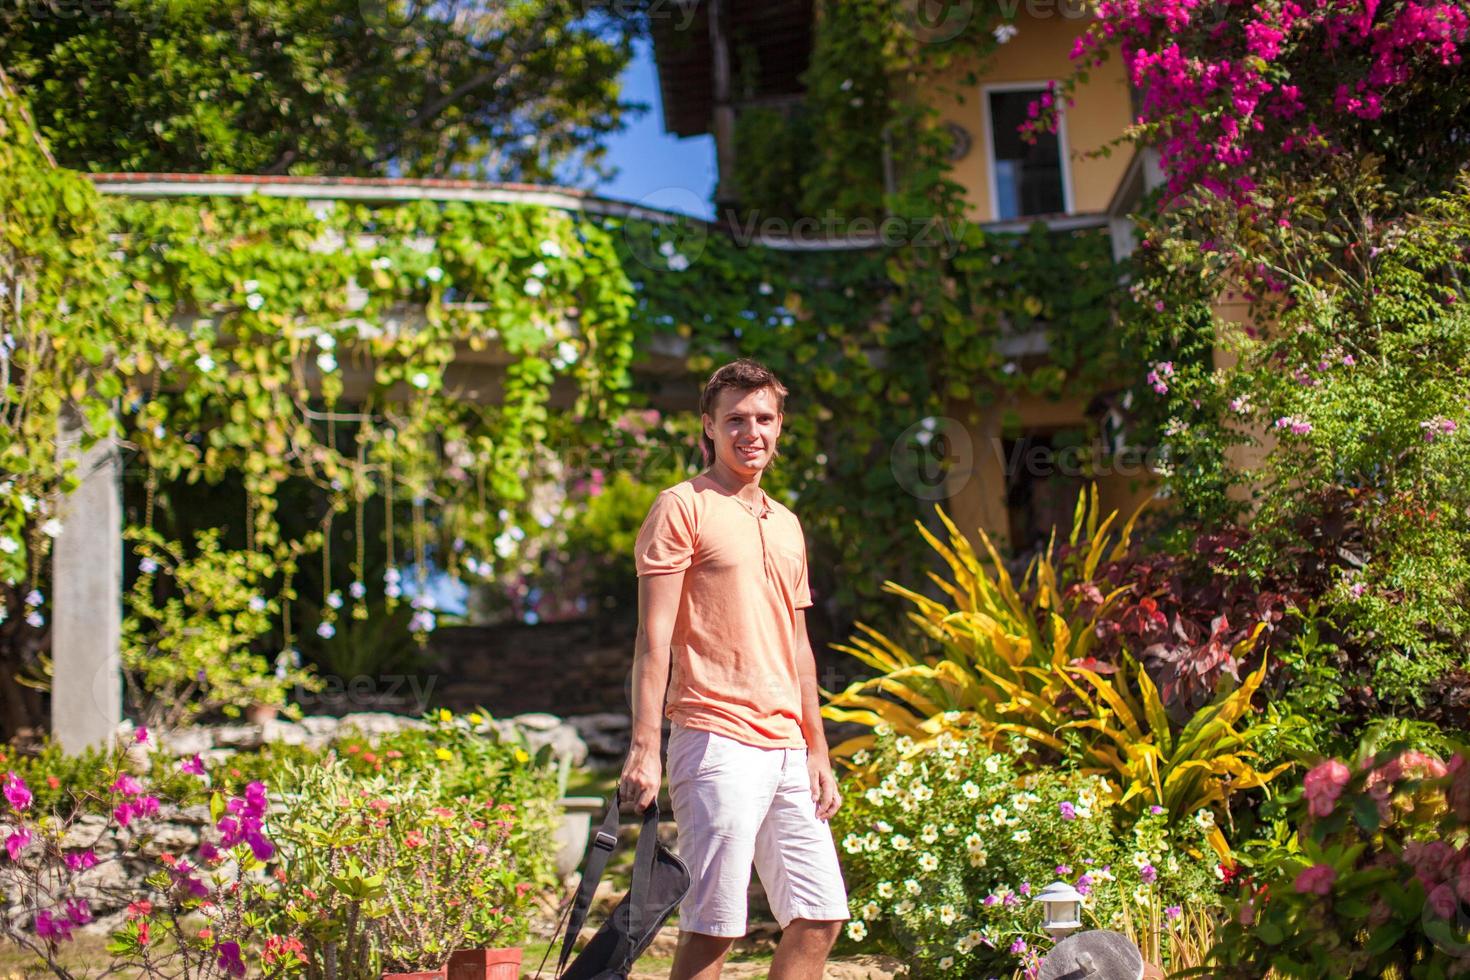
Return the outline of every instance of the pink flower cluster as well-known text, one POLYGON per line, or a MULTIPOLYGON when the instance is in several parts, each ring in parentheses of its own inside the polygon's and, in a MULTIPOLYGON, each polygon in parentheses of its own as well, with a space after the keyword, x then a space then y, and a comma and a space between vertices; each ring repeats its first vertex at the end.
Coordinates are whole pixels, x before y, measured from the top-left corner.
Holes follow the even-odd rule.
POLYGON ((1132 83, 1142 96, 1140 123, 1160 125, 1158 145, 1172 197, 1200 186, 1240 202, 1255 186, 1245 170, 1263 155, 1330 147, 1337 120, 1378 119, 1429 67, 1459 65, 1470 31, 1466 0, 1268 0, 1216 3, 1199 0, 1104 0, 1097 7, 1098 23, 1075 44, 1071 56, 1085 67, 1101 61, 1103 48, 1117 44, 1132 83), (1332 71, 1321 70, 1330 59, 1332 71))
POLYGON ((59 914, 51 910, 43 910, 36 913, 33 924, 37 936, 53 944, 71 939, 73 930, 92 921, 92 915, 89 905, 85 899, 73 898, 65 902, 59 914))
POLYGON ((136 818, 155 815, 158 810, 159 803, 156 797, 144 793, 143 788, 132 776, 125 773, 118 776, 110 788, 111 793, 122 795, 123 799, 114 807, 113 816, 121 826, 126 827, 136 818))
POLYGON ((1351 777, 1351 772, 1347 766, 1338 760, 1332 759, 1320 763, 1309 771, 1304 780, 1304 794, 1309 804, 1309 815, 1318 818, 1324 818, 1331 815, 1337 801, 1351 777))
POLYGON ((1172 361, 1163 361, 1156 363, 1147 375, 1146 380, 1156 393, 1162 395, 1170 391, 1166 380, 1174 375, 1174 366, 1172 361))

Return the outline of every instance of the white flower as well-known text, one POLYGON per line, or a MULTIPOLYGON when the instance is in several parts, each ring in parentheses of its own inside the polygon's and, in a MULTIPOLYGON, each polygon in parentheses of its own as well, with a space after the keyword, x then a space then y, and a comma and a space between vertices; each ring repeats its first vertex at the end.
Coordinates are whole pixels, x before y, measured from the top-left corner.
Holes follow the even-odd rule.
POLYGON ((659 245, 659 252, 666 257, 672 257, 676 251, 676 247, 672 241, 665 241, 659 245))
POLYGON ((26 493, 22 493, 19 498, 24 512, 28 514, 34 510, 37 502, 36 498, 26 493))
POLYGON ((980 794, 979 787, 972 781, 966 781, 960 787, 962 795, 968 800, 974 800, 979 798, 980 794))
POLYGON ((372 260, 371 267, 376 270, 385 270, 391 267, 392 263, 390 258, 384 256, 372 260))
POLYGON ((906 892, 912 896, 917 896, 921 894, 921 888, 915 879, 906 879, 903 884, 906 892))
POLYGON ((138 567, 140 574, 152 574, 156 572, 159 567, 156 561, 149 557, 144 557, 139 562, 138 567))
POLYGON ((927 844, 931 844, 937 841, 939 835, 938 828, 932 824, 928 824, 923 827, 920 837, 921 841, 927 844))
POLYGON ((1000 770, 1000 762, 997 756, 987 756, 983 764, 986 771, 991 774, 997 774, 1000 770))
POLYGON ((893 897, 894 893, 894 887, 891 882, 883 881, 876 886, 876 892, 878 896, 885 899, 893 897))
POLYGON ((877 903, 870 901, 861 907, 860 914, 863 919, 870 921, 879 917, 881 910, 877 903))
POLYGON ((668 267, 671 271, 680 272, 687 270, 690 266, 690 262, 688 258, 682 254, 676 254, 668 258, 668 267))
POLYGON ((248 294, 257 292, 259 288, 259 281, 254 279, 250 280, 246 280, 242 285, 243 290, 248 294))
POLYGON ((939 969, 944 970, 948 970, 952 968, 954 964, 954 958, 951 956, 945 956, 939 960, 938 965, 939 969))
POLYGON ((942 924, 947 926, 952 924, 958 917, 958 913, 952 905, 946 904, 940 907, 938 911, 938 916, 942 924))
POLYGON ((1012 24, 1001 24, 994 29, 993 35, 999 44, 1006 44, 1018 34, 1018 28, 1012 24))
POLYGON ((544 284, 538 279, 531 278, 527 280, 523 288, 526 294, 534 297, 540 295, 544 289, 544 284))
POLYGON ((59 520, 52 518, 44 523, 40 529, 42 533, 49 537, 54 538, 58 537, 62 532, 63 526, 59 520))
POLYGON ((212 371, 216 365, 212 358, 206 354, 196 359, 195 364, 196 368, 201 371, 206 373, 212 371))
POLYGON ((265 303, 263 296, 258 293, 251 293, 246 298, 246 304, 249 309, 253 311, 259 310, 265 303))
POLYGON ((343 600, 339 591, 334 591, 326 596, 326 604, 333 609, 340 609, 343 604, 343 600))
POLYGON ((567 364, 575 363, 579 356, 579 351, 576 345, 570 341, 563 340, 557 346, 557 355, 559 359, 567 364))
POLYGON ((548 239, 541 242, 539 247, 541 254, 550 257, 557 258, 561 257, 563 253, 560 245, 556 242, 548 239))
POLYGON ((267 607, 267 603, 265 599, 259 596, 252 596, 247 603, 250 610, 257 613, 264 612, 267 607))
POLYGON ((912 798, 917 802, 926 802, 933 798, 933 791, 922 782, 916 780, 911 787, 912 798))
POLYGON ((1216 826, 1215 818, 1213 812, 1207 809, 1202 809, 1196 812, 1194 819, 1197 825, 1201 830, 1207 832, 1214 829, 1216 826))
POLYGON ((773 286, 768 282, 761 282, 758 286, 758 292, 762 295, 770 296, 773 292, 773 286))
POLYGON ((1022 844, 1029 843, 1031 838, 1029 831, 1022 829, 1013 833, 1012 840, 1022 844))
POLYGON ((994 825, 1000 826, 1005 824, 1009 816, 1003 806, 997 805, 992 809, 990 819, 994 825))
POLYGON ((1013 361, 1008 361, 1003 365, 1002 370, 1006 375, 1014 374, 1018 369, 1018 365, 1013 361))
POLYGON ((416 372, 411 379, 413 386, 421 390, 426 389, 431 380, 428 374, 424 372, 416 372))
POLYGON ((891 845, 895 851, 905 851, 910 849, 912 845, 910 840, 906 835, 896 834, 891 839, 891 845))
POLYGON ((914 744, 911 738, 906 735, 902 735, 895 739, 894 746, 895 750, 901 754, 906 754, 912 751, 914 744))
POLYGON ((865 748, 854 753, 851 760, 854 765, 859 766, 866 765, 870 760, 870 754, 865 748))
POLYGON ((316 345, 323 350, 331 350, 335 348, 336 344, 336 340, 332 335, 323 333, 316 338, 316 345))
POLYGON ((908 899, 904 899, 896 904, 893 909, 894 913, 901 917, 909 915, 914 910, 914 903, 908 899))
POLYGON ((425 277, 431 282, 439 282, 443 276, 443 269, 436 265, 428 267, 425 271, 425 277))
POLYGON ((861 941, 866 937, 868 929, 865 923, 860 920, 854 920, 848 924, 847 931, 849 938, 855 941, 861 941))
POLYGON ((883 794, 876 786, 865 791, 864 796, 868 803, 876 806, 881 804, 883 800, 883 794))
POLYGON ((17 552, 19 548, 19 542, 9 536, 0 537, 0 552, 8 554, 13 554, 17 552))
POLYGON ((843 840, 843 848, 849 853, 856 854, 861 850, 862 843, 860 838, 853 834, 848 834, 843 840))
POLYGON ((332 638, 335 634, 335 627, 330 623, 324 622, 318 625, 316 632, 319 636, 326 639, 332 638))
POLYGON ((912 763, 908 760, 900 760, 894 768, 894 775, 901 777, 906 777, 913 774, 914 769, 912 763))
POLYGON ((499 557, 503 559, 507 559, 513 556, 516 550, 516 542, 514 538, 507 533, 503 532, 493 540, 494 550, 499 557))
POLYGON ((538 279, 544 277, 548 274, 549 270, 544 262, 538 261, 529 270, 530 275, 538 279))
POLYGON ((874 827, 876 831, 882 834, 886 834, 891 833, 893 829, 892 825, 885 821, 880 821, 875 822, 874 827))
POLYGON ((317 365, 322 372, 331 372, 337 369, 338 363, 334 355, 328 352, 324 352, 316 358, 317 365))
POLYGON ((931 853, 925 852, 919 856, 918 863, 921 870, 925 872, 931 872, 936 871, 939 865, 938 859, 931 853))

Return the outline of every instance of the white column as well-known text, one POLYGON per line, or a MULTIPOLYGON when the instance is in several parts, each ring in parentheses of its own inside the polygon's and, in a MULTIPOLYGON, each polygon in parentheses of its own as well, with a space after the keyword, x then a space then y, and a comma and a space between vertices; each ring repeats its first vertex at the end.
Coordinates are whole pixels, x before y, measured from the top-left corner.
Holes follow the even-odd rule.
POLYGON ((103 439, 81 451, 81 419, 67 418, 59 434, 59 453, 78 460, 79 487, 59 505, 62 532, 53 543, 52 733, 66 753, 76 753, 87 747, 105 745, 113 736, 121 720, 122 698, 120 647, 122 608, 122 541, 121 458, 114 440, 103 439))

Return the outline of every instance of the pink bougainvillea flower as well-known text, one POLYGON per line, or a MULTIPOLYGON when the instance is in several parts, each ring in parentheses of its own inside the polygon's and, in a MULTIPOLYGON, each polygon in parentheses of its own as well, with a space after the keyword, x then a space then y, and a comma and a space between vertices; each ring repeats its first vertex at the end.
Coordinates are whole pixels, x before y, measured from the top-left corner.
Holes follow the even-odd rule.
POLYGON ((72 926, 77 927, 88 924, 92 921, 92 914, 88 902, 81 898, 72 898, 67 901, 63 907, 67 920, 72 926))
POLYGON ((33 925, 37 936, 51 943, 66 941, 71 938, 72 924, 65 918, 56 917, 50 910, 40 910, 35 915, 33 925))
POLYGON ((110 788, 111 792, 120 794, 124 796, 135 796, 143 792, 143 787, 136 779, 127 773, 123 773, 117 777, 110 788))
POLYGON ((10 771, 0 782, 3 782, 4 790, 4 795, 8 803, 18 812, 24 811, 30 807, 33 801, 33 796, 23 779, 10 771))
POLYGON ((220 942, 216 947, 219 967, 229 975, 237 977, 245 977, 246 969, 238 943, 232 941, 220 942))
POLYGON ((135 731, 134 736, 135 743, 140 744, 144 744, 148 742, 149 734, 147 727, 139 725, 135 731))
POLYGON ((32 835, 29 828, 22 826, 14 830, 5 840, 5 850, 12 863, 18 861, 21 853, 32 840, 32 835))
POLYGON ((179 761, 179 770, 186 774, 201 776, 207 775, 201 756, 196 753, 192 758, 179 761))
POLYGON ((94 852, 90 848, 79 851, 70 851, 64 854, 64 862, 69 869, 75 872, 84 871, 97 865, 98 861, 94 852))
POLYGON ((1351 776, 1351 772, 1346 765, 1334 758, 1320 763, 1308 772, 1304 780, 1304 794, 1309 802, 1309 813, 1315 818, 1325 818, 1331 814, 1339 797, 1351 776))
POLYGON ((1298 874, 1293 883, 1293 888, 1300 893, 1306 894, 1329 895, 1338 873, 1331 865, 1323 864, 1316 864, 1305 869, 1298 874))

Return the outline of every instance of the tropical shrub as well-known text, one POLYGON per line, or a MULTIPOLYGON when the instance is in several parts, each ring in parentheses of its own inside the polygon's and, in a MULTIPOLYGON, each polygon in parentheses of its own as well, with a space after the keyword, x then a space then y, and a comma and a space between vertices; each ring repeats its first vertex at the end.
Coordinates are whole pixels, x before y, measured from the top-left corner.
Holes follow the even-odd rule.
POLYGON ((1400 741, 1377 747, 1367 740, 1356 757, 1323 760, 1307 772, 1301 785, 1273 801, 1274 834, 1247 852, 1232 876, 1237 890, 1214 952, 1213 977, 1260 977, 1270 970, 1282 977, 1361 976, 1446 977, 1470 971, 1470 758, 1462 748, 1442 758, 1400 741))
POLYGON ((1118 825, 1108 789, 1098 777, 1060 769, 1026 769, 1024 743, 994 751, 978 728, 954 734, 946 731, 922 744, 884 727, 859 757, 878 778, 873 785, 855 787, 833 820, 849 888, 848 939, 888 951, 910 964, 917 976, 988 976, 1035 964, 1037 944, 1049 942, 1039 930, 1041 911, 1033 899, 1047 884, 1060 878, 1085 893, 1084 920, 1099 927, 1131 929, 1169 961, 1174 935, 1185 928, 1185 914, 1212 902, 1216 883, 1204 832, 1211 822, 1172 824, 1159 808, 1118 825))
MULTIPOLYGON (((940 508, 935 508, 949 536, 946 544, 919 523, 920 534, 949 566, 949 580, 930 571, 930 579, 951 601, 951 605, 890 581, 883 588, 914 605, 907 616, 937 653, 917 652, 862 622, 850 643, 833 645, 881 673, 830 697, 822 713, 829 720, 874 726, 884 722, 903 735, 923 742, 944 730, 973 725, 998 736, 1007 723, 1050 732, 1066 722, 1064 668, 1074 662, 1087 660, 1097 639, 1097 624, 1123 590, 1094 599, 1069 588, 1070 580, 1089 581, 1102 560, 1118 561, 1126 551, 1139 511, 1117 532, 1111 531, 1117 512, 1100 521, 1096 488, 1079 496, 1066 547, 1058 549, 1055 539, 1031 561, 1017 586, 982 528, 980 535, 989 563, 978 557, 967 538, 940 508)), ((865 734, 834 747, 833 756, 846 761, 873 741, 865 734)))

